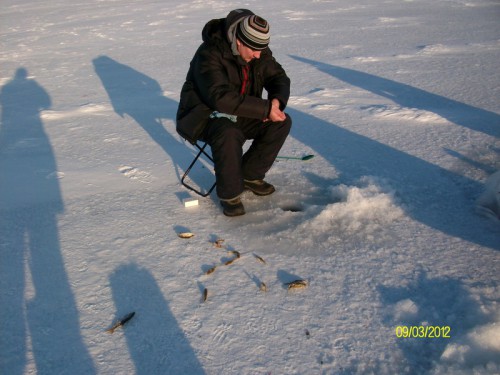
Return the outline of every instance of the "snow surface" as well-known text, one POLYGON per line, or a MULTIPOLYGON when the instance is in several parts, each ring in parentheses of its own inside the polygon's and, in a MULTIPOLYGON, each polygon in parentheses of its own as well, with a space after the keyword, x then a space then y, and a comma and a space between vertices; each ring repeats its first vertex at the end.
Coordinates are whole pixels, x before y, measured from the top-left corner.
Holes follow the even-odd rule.
MULTIPOLYGON (((198 1, 60 0, 44 1, 1 0, 0 16, 1 106, 0 157, 0 374, 500 374, 500 176, 500 3, 495 0, 376 0, 198 1), (292 96, 287 110, 295 123, 281 154, 287 156, 316 155, 311 161, 279 160, 266 178, 279 189, 271 197, 242 196, 248 214, 239 218, 225 218, 213 193, 196 207, 184 208, 182 200, 193 195, 180 185, 180 177, 194 155, 194 149, 176 134, 174 120, 180 89, 205 22, 239 7, 249 8, 271 21, 273 52, 292 78, 292 96), (397 338, 397 326, 450 326, 450 338, 397 338), (133 310, 136 316, 112 335, 104 331, 133 310), (308 282, 307 288, 287 290, 284 284, 300 277, 308 282), (235 256, 230 251, 239 251, 242 256, 229 266, 221 265, 235 256), (194 232, 192 239, 180 239, 177 232, 194 232), (224 239, 223 248, 213 246, 216 239, 224 239), (269 291, 258 289, 263 281, 269 291)), ((207 188, 213 181, 210 165, 192 170, 193 182, 207 188)))

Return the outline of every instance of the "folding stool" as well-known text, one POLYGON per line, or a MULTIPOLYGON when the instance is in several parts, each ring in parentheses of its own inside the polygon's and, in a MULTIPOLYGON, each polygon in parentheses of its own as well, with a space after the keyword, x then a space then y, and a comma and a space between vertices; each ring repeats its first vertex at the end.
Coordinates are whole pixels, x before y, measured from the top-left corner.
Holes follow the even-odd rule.
POLYGON ((203 197, 207 197, 214 189, 216 185, 216 181, 212 186, 205 194, 200 190, 197 189, 185 182, 185 180, 192 168, 198 160, 202 154, 206 156, 213 164, 213 159, 205 150, 208 143, 204 142, 201 147, 199 142, 192 144, 199 150, 197 154, 189 166, 186 170, 181 179, 181 184, 190 190, 203 197))

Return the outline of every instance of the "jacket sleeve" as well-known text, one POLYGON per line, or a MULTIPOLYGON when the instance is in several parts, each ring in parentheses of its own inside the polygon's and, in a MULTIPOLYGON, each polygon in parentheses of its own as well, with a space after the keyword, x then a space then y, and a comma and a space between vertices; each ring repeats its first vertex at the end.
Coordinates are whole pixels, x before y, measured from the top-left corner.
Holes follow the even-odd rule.
POLYGON ((264 87, 268 94, 269 100, 278 99, 280 103, 280 110, 284 110, 288 102, 290 94, 290 79, 282 67, 274 58, 271 54, 266 54, 261 57, 262 60, 264 87))
POLYGON ((212 109, 220 112, 249 118, 262 119, 267 117, 269 109, 269 101, 256 96, 243 95, 239 95, 240 83, 239 73, 236 68, 232 69, 224 59, 223 53, 216 49, 207 47, 200 49, 193 67, 193 79, 197 88, 201 99, 212 109))

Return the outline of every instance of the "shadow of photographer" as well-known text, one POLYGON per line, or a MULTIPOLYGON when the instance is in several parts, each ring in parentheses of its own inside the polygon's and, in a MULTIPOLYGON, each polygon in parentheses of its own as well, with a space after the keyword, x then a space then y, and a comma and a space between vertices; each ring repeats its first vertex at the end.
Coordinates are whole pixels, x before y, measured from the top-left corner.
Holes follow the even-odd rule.
POLYGON ((50 95, 34 80, 29 78, 26 68, 19 68, 12 80, 2 87, 1 94, 2 114, 0 132, 0 337, 0 374, 25 374, 30 341, 37 372, 41 374, 52 373, 57 370, 66 373, 95 374, 94 365, 81 336, 78 311, 61 252, 58 225, 58 216, 64 209, 54 153, 40 116, 40 112, 51 107, 50 95))

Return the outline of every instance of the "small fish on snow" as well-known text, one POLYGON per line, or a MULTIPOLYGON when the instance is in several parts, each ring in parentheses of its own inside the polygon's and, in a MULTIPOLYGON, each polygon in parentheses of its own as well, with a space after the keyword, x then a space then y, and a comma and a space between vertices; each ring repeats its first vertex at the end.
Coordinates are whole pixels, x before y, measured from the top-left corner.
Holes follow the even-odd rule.
POLYGON ((127 314, 124 318, 120 320, 116 323, 109 329, 105 332, 111 333, 110 334, 114 333, 114 332, 117 328, 122 327, 130 320, 132 319, 135 314, 135 312, 130 312, 132 313, 127 314))
POLYGON ((285 283, 289 290, 291 289, 295 289, 304 288, 308 286, 307 281, 302 279, 298 279, 291 282, 285 283))
POLYGON ((266 262, 263 258, 256 254, 253 254, 257 260, 259 260, 261 263, 266 264, 266 262))
POLYGON ((268 289, 267 288, 266 284, 263 282, 261 282, 260 285, 259 289, 261 290, 259 291, 267 292, 268 289))
POLYGON ((215 266, 211 268, 206 271, 205 274, 208 275, 214 272, 216 268, 216 266, 215 266))

